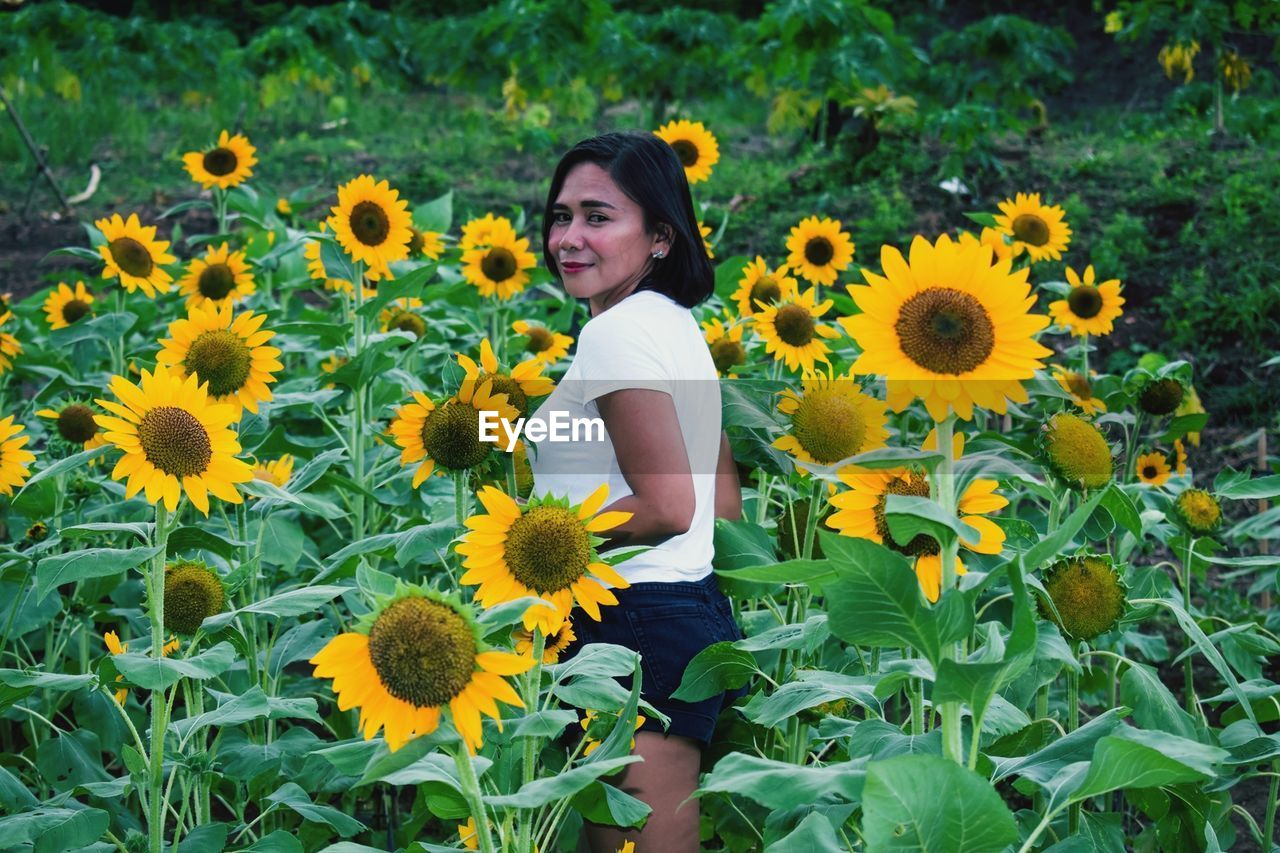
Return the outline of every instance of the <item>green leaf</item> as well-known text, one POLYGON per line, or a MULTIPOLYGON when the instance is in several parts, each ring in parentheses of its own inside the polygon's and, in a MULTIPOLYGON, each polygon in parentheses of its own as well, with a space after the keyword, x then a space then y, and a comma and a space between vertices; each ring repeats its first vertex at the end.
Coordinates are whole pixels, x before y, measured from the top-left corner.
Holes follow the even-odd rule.
POLYGON ((200 825, 185 835, 179 843, 177 853, 220 853, 225 849, 229 827, 224 823, 217 822, 200 825))
POLYGON ((1223 498, 1234 499, 1270 499, 1280 496, 1280 475, 1270 475, 1251 479, 1240 480, 1218 488, 1215 481, 1215 487, 1219 496, 1223 498))
POLYGON ((814 812, 807 816, 787 835, 765 848, 765 853, 783 853, 804 850, 810 851, 843 849, 843 846, 837 837, 830 821, 820 813, 814 812))
POLYGON ((993 757, 995 768, 991 780, 997 782, 1011 775, 1018 775, 1044 785, 1064 767, 1074 762, 1089 761, 1097 741, 1123 726, 1122 718, 1131 710, 1122 706, 1107 710, 1076 730, 1058 739, 1049 745, 1030 755, 1007 758, 993 757))
POLYGON ((1129 661, 1120 683, 1120 698, 1123 703, 1133 708, 1135 720, 1146 729, 1156 729, 1188 739, 1199 739, 1195 723, 1160 679, 1155 669, 1142 663, 1129 661))
POLYGON ((698 702, 728 690, 740 688, 747 684, 753 674, 759 671, 752 654, 735 647, 733 642, 718 642, 699 652, 689 663, 684 672, 680 685, 670 698, 686 702, 698 702))
POLYGON ((117 668, 131 683, 148 690, 165 690, 184 677, 200 680, 212 678, 227 670, 235 660, 235 652, 230 643, 224 641, 195 656, 183 659, 170 657, 154 658, 138 653, 126 653, 114 656, 113 660, 117 668))
POLYGON ((971 221, 978 225, 983 227, 994 228, 998 227, 995 215, 987 212, 965 212, 963 215, 971 221))
POLYGON ((82 320, 63 328, 49 332, 49 345, 57 349, 65 350, 75 343, 88 340, 108 341, 114 343, 124 337, 140 318, 135 314, 126 311, 104 314, 88 320, 82 320))
POLYGON ((866 773, 864 761, 848 761, 823 767, 811 766, 802 767, 746 753, 733 752, 724 756, 706 776, 694 796, 717 792, 736 794, 752 800, 771 810, 783 810, 820 801, 828 801, 833 795, 853 804, 861 800, 866 773))
POLYGON ((367 828, 363 823, 332 807, 313 803, 306 791, 296 783, 287 782, 266 798, 271 803, 284 806, 302 816, 305 820, 327 824, 344 837, 348 837, 367 828))
POLYGON ((245 493, 262 499, 253 508, 256 512, 263 513, 276 507, 281 503, 291 505, 326 519, 345 518, 346 512, 331 502, 315 495, 295 494, 263 480, 251 480, 237 485, 245 493))
POLYGON ((1034 570, 1056 557, 1084 525, 1107 493, 1106 489, 1097 491, 1088 500, 1083 503, 1064 520, 1055 531, 1050 532, 1023 555, 1023 565, 1028 570, 1034 570))
POLYGON ((1169 443, 1184 436, 1189 433, 1199 432, 1204 429, 1209 417, 1207 413, 1200 412, 1180 415, 1173 418, 1160 440, 1165 443, 1169 443))
POLYGON ((1139 512, 1131 497, 1126 493, 1115 483, 1110 483, 1104 492, 1101 504, 1110 514, 1114 520, 1137 538, 1142 538, 1142 524, 1139 512))
POLYGON ((448 231, 452 223, 453 213, 453 191, 449 190, 442 195, 428 202, 416 206, 413 210, 413 221, 420 230, 443 233, 448 231))
POLYGON ((322 585, 299 588, 280 593, 236 610, 215 615, 205 620, 203 627, 207 633, 221 629, 239 616, 246 614, 255 614, 279 617, 295 616, 306 613, 311 613, 337 596, 349 591, 350 587, 331 585, 322 585))
POLYGON ((139 546, 129 549, 96 548, 79 550, 46 557, 36 565, 36 586, 38 595, 43 596, 60 585, 80 580, 115 575, 145 563, 161 552, 159 547, 139 546))
POLYGON ((102 766, 100 740, 92 730, 78 729, 41 742, 36 752, 36 764, 43 779, 52 785, 56 791, 67 792, 78 786, 111 781, 111 777, 102 766))
POLYGON ((904 546, 911 542, 918 535, 926 535, 932 538, 944 548, 957 538, 973 542, 982 538, 977 530, 961 521, 954 513, 947 513, 935 502, 927 498, 889 494, 885 504, 884 516, 891 536, 897 544, 904 546))
POLYGON ((745 267, 751 262, 747 256, 736 255, 725 259, 716 264, 714 272, 715 280, 714 291, 726 305, 732 303, 732 297, 744 275, 745 267))
POLYGON ((639 828, 643 826, 652 810, 647 804, 613 786, 597 780, 572 797, 571 804, 585 819, 594 823, 623 827, 632 827, 639 828))
POLYGON ((98 448, 81 451, 59 460, 34 472, 19 491, 13 496, 15 501, 30 487, 41 482, 47 478, 60 474, 66 471, 83 468, 89 460, 94 459, 104 454, 107 449, 106 445, 98 448))
POLYGON ((1163 732, 1155 732, 1125 727, 1100 739, 1095 747, 1091 764, 1080 786, 1071 793, 1070 801, 1081 801, 1109 791, 1127 788, 1148 788, 1184 782, 1199 782, 1214 778, 1217 766, 1230 757, 1226 750, 1163 732))
POLYGON ((301 843, 290 831, 281 829, 274 831, 258 840, 248 847, 243 848, 244 853, 292 853, 302 853, 303 847, 301 843))
POLYGON ((251 544, 232 540, 199 527, 185 526, 173 531, 168 538, 168 550, 171 555, 191 550, 204 550, 215 554, 230 562, 238 548, 251 544))
POLYGON ((97 842, 110 825, 110 816, 106 811, 90 808, 81 809, 43 807, 0 818, 0 835, 7 846, 17 847, 33 843, 36 853, 55 853, 82 848, 97 842))
POLYGON ((154 529, 154 524, 150 522, 94 522, 62 528, 57 532, 65 539, 75 539, 102 533, 125 533, 136 536, 145 542, 149 541, 154 529))
POLYGON ((534 737, 547 738, 558 737, 566 727, 577 724, 580 718, 576 711, 569 710, 550 709, 507 720, 506 725, 512 726, 512 737, 534 737))
POLYGON ((625 755, 579 766, 550 777, 538 779, 523 785, 515 794, 484 796, 484 802, 492 807, 536 808, 573 795, 585 788, 601 776, 610 775, 627 765, 641 760, 641 756, 625 755))
POLYGON ((770 584, 800 584, 819 585, 836 577, 836 571, 830 560, 809 560, 799 559, 779 563, 763 564, 734 569, 716 569, 717 575, 735 581, 740 581, 770 584))
POLYGON ((895 850, 936 851, 940 853, 959 853, 1000 850, 1018 840, 1019 834, 1013 815, 989 782, 972 771, 948 759, 930 755, 909 755, 868 763, 863 798, 863 835, 870 850, 895 850))
POLYGON ((717 518, 715 524, 713 565, 717 571, 733 570, 753 566, 767 566, 777 563, 777 558, 773 538, 760 526, 748 521, 729 521, 717 518))
POLYGON ((266 696, 258 685, 254 685, 245 693, 235 697, 214 709, 194 717, 172 722, 170 728, 182 741, 198 730, 214 725, 224 728, 239 725, 250 720, 269 716, 270 707, 266 696))
POLYGON ((832 701, 847 699, 879 714, 882 708, 873 691, 878 676, 850 676, 839 673, 814 670, 800 671, 797 681, 787 682, 768 695, 756 694, 742 709, 742 713, 753 722, 766 727, 773 727, 801 711, 832 701))

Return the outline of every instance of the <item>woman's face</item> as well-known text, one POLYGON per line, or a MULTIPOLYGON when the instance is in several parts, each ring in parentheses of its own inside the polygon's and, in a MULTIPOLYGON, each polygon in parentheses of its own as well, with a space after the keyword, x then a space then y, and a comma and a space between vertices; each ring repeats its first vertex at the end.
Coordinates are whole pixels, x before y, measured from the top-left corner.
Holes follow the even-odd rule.
POLYGON ((593 163, 581 163, 570 170, 554 205, 548 243, 560 269, 565 289, 576 298, 588 298, 597 313, 629 295, 648 270, 654 252, 668 253, 669 241, 664 237, 646 232, 643 209, 621 191, 606 170, 593 163))

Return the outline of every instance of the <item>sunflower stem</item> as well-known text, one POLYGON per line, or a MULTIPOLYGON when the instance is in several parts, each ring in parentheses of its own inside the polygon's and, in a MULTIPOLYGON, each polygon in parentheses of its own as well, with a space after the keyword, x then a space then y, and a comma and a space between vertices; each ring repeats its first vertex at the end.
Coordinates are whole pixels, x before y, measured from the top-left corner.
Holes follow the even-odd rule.
POLYGON ((465 478, 468 472, 464 471, 457 471, 453 474, 455 489, 455 519, 456 527, 460 529, 464 526, 467 514, 466 487, 465 478))
POLYGON ((220 187, 214 187, 213 192, 214 206, 218 229, 217 232, 220 236, 226 234, 226 191, 220 187))
MULTIPOLYGON (((1076 669, 1068 667, 1066 672, 1067 688, 1065 728, 1068 734, 1075 731, 1079 725, 1079 682, 1080 674, 1076 669)), ((1080 819, 1081 805, 1078 801, 1070 805, 1068 812, 1068 835, 1074 835, 1078 832, 1080 819)))
MULTIPOLYGON (((937 449, 943 457, 931 484, 932 497, 940 506, 945 516, 950 517, 956 514, 953 437, 955 416, 952 412, 936 428, 937 449)), ((942 721, 944 755, 960 764, 965 764, 962 730, 961 704, 956 700, 939 705, 942 721)), ((939 599, 956 587, 958 540, 954 538, 941 549, 941 573, 939 599)), ((964 656, 959 641, 943 645, 942 656, 944 660, 958 661, 964 656)))
POLYGON ((476 827, 476 837, 481 853, 496 853, 477 777, 475 773, 470 754, 465 744, 459 743, 452 750, 454 760, 456 765, 463 794, 476 827))
MULTIPOLYGON (((353 409, 351 445, 354 479, 361 488, 354 496, 353 529, 354 541, 365 539, 365 501, 363 490, 365 486, 365 427, 366 390, 364 382, 360 382, 353 392, 353 409)), ((364 265, 357 260, 354 264, 354 280, 353 284, 354 304, 352 319, 353 351, 351 356, 353 360, 359 357, 364 343, 364 319, 360 310, 363 305, 363 295, 364 265)))
MULTIPOLYGON (((149 813, 148 820, 150 853, 163 853, 164 843, 165 800, 162 796, 164 739, 167 723, 166 705, 163 691, 153 691, 150 703, 152 721, 149 755, 148 799, 149 813)), ((155 504, 155 523, 154 544, 160 550, 151 560, 147 579, 148 609, 152 632, 152 656, 158 659, 163 656, 164 636, 164 577, 169 527, 169 517, 165 504, 161 501, 155 504)))
MULTIPOLYGON (((1192 638, 1188 635, 1187 640, 1188 653, 1184 659, 1185 707, 1188 713, 1194 718, 1200 716, 1193 678, 1193 656, 1190 652, 1194 645, 1192 638)), ((1183 608, 1190 617, 1191 611, 1192 558, 1194 551, 1195 537, 1189 534, 1181 581, 1183 597, 1183 608)))
POLYGON ((1137 456, 1136 449, 1140 440, 1140 429, 1143 417, 1143 410, 1139 407, 1135 412, 1134 424, 1128 436, 1126 451, 1126 483, 1132 482, 1136 469, 1136 460, 1137 456))
POLYGON ((1082 358, 1082 371, 1081 375, 1085 382, 1088 383, 1090 374, 1089 357, 1089 336, 1087 333, 1082 336, 1081 342, 1082 358))
MULTIPOLYGON (((523 682, 523 700, 526 711, 537 709, 540 689, 542 660, 545 649, 546 638, 540 626, 535 626, 532 639, 534 667, 526 673, 523 682)), ((533 781, 536 775, 536 763, 539 750, 539 738, 535 735, 523 738, 523 761, 522 766, 523 784, 527 785, 533 781)), ((521 853, 532 853, 533 820, 537 812, 531 811, 521 816, 517 849, 521 853)))
POLYGON ((1275 843, 1275 828, 1278 800, 1280 800, 1280 760, 1273 760, 1272 767, 1273 773, 1270 780, 1269 794, 1266 807, 1264 822, 1264 841, 1263 846, 1269 848, 1275 843))

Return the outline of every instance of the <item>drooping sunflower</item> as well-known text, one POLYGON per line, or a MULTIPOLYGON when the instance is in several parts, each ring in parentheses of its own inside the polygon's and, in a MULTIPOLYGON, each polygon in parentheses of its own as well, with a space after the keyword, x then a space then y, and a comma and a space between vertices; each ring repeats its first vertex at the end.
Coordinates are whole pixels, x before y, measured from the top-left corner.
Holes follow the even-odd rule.
POLYGON ((412 235, 408 202, 400 198, 397 190, 391 189, 387 181, 376 182, 372 176, 362 175, 338 188, 338 205, 331 208, 332 216, 327 220, 340 246, 356 261, 362 263, 368 270, 376 270, 389 277, 389 263, 407 259, 412 235))
POLYGON ((714 317, 702 323, 705 339, 709 347, 718 375, 722 377, 736 378, 733 368, 746 362, 746 351, 742 343, 742 339, 746 326, 742 321, 733 319, 732 315, 726 313, 727 327, 720 317, 714 317))
MULTIPOLYGON (((567 649, 577 638, 573 631, 571 619, 566 619, 559 630, 546 636, 544 641, 543 664, 554 664, 558 662, 561 653, 567 649)), ((513 638, 516 642, 515 649, 517 654, 531 656, 534 648, 533 631, 518 627, 513 633, 513 638)))
POLYGON ((545 364, 537 360, 527 360, 515 365, 509 372, 504 372, 496 357, 489 340, 485 338, 481 342, 479 366, 469 357, 460 353, 456 354, 458 364, 466 371, 462 387, 482 385, 487 382, 492 382, 492 394, 506 394, 508 404, 516 410, 519 417, 526 417, 531 410, 530 399, 549 395, 556 385, 552 379, 541 374, 545 364))
POLYGON ((121 449, 124 454, 112 470, 112 480, 127 478, 125 496, 129 499, 144 489, 147 500, 153 504, 163 499, 170 512, 175 511, 183 491, 203 514, 208 515, 209 494, 235 504, 243 501, 234 484, 253 479, 250 466, 235 456, 241 451, 235 432, 228 427, 238 417, 238 407, 211 402, 206 385, 193 374, 183 379, 171 373, 164 364, 157 364, 154 373, 142 369, 140 386, 120 376, 113 376, 108 387, 122 403, 98 399, 96 403, 116 416, 98 415, 94 418, 105 431, 104 438, 121 449))
POLYGON ((994 229, 983 226, 980 237, 976 237, 967 231, 961 231, 959 235, 959 242, 963 244, 977 244, 990 248, 996 261, 1014 258, 1015 254, 1013 247, 1007 240, 1004 234, 994 229))
POLYGON ((596 514, 606 501, 609 489, 604 484, 577 507, 551 496, 535 497, 522 507, 504 492, 487 485, 477 495, 487 514, 476 514, 464 522, 469 529, 457 549, 467 570, 459 583, 479 586, 475 597, 485 607, 534 595, 550 603, 530 605, 522 616, 525 629, 532 631, 536 625, 548 636, 560 630, 576 602, 595 622, 601 619, 599 604, 614 605, 618 599, 602 582, 616 588, 627 588, 630 584, 598 556, 596 549, 604 540, 594 535, 628 521, 632 513, 613 511, 596 514))
POLYGON ((282 351, 266 344, 276 332, 260 329, 267 316, 246 311, 235 316, 230 301, 219 304, 212 303, 190 309, 187 318, 173 321, 168 328, 169 338, 161 341, 162 349, 156 361, 169 367, 178 379, 195 374, 207 387, 208 395, 217 403, 233 404, 238 415, 242 408, 257 413, 259 401, 269 401, 274 397, 267 385, 276 381, 273 373, 284 369, 278 359, 282 351))
POLYGON ((779 302, 786 292, 798 289, 796 280, 787 274, 787 266, 783 264, 771 272, 762 256, 756 256, 755 260, 744 267, 738 288, 731 297, 737 304, 739 317, 748 318, 769 305, 779 302))
POLYGON ((669 144, 675 152, 684 169, 687 180, 690 185, 707 180, 710 176, 713 166, 719 159, 718 143, 714 135, 709 132, 702 122, 693 122, 686 120, 678 120, 667 123, 658 129, 654 134, 669 144))
POLYGON ((488 236, 488 241, 464 250, 462 254, 463 276, 471 284, 476 287, 482 297, 495 297, 505 300, 523 291, 530 279, 529 270, 535 268, 537 261, 536 257, 529 249, 529 239, 517 237, 509 228, 495 228, 488 236))
POLYGON ((443 234, 432 231, 423 231, 410 225, 411 235, 409 246, 409 257, 424 256, 432 260, 438 260, 444 251, 443 234))
POLYGON ((97 248, 106 265, 101 276, 108 279, 119 277, 122 286, 131 293, 140 288, 148 298, 155 298, 156 292, 167 293, 174 279, 162 266, 173 262, 177 259, 167 252, 170 242, 155 240, 156 226, 142 227, 136 213, 130 215, 126 222, 117 212, 110 217, 95 221, 95 225, 102 233, 107 242, 97 248))
POLYGON ((855 251, 855 247, 849 235, 841 229, 841 221, 811 216, 804 219, 792 229, 786 243, 788 253, 787 266, 810 283, 828 285, 834 284, 840 273, 850 267, 855 251))
POLYGON ((830 363, 827 355, 830 351, 823 339, 839 338, 838 330, 817 321, 835 304, 829 299, 817 304, 815 287, 802 292, 795 286, 785 288, 780 299, 777 303, 759 309, 753 318, 755 331, 765 342, 766 352, 774 355, 775 360, 784 360, 788 370, 812 371, 816 361, 830 363))
POLYGON ((205 151, 189 152, 183 155, 184 165, 194 181, 202 185, 205 190, 215 186, 223 190, 239 185, 252 175, 252 167, 258 162, 255 148, 243 134, 231 135, 223 129, 215 146, 205 151))
POLYGON ((567 355, 569 347, 573 346, 574 340, 571 336, 553 331, 544 326, 517 319, 512 325, 513 331, 527 338, 525 349, 536 360, 549 367, 567 355))
POLYGON ((23 347, 15 336, 2 330, 4 326, 13 316, 11 311, 0 312, 0 375, 13 368, 12 358, 23 353, 23 347))
POLYGON ((863 313, 838 321, 863 350, 852 369, 858 375, 874 374, 886 377, 888 402, 893 411, 902 411, 913 399, 920 398, 934 419, 941 422, 953 409, 961 419, 971 420, 974 405, 1005 413, 1008 398, 1022 403, 1029 399, 1021 381, 1032 378, 1051 351, 1034 340, 1033 335, 1048 325, 1048 316, 1027 313, 1036 300, 1027 281, 1027 268, 1012 273, 1010 260, 991 263, 991 250, 977 245, 961 246, 943 234, 934 245, 918 235, 910 247, 910 263, 893 247, 885 245, 881 253, 883 277, 862 269, 867 286, 848 286, 848 290, 863 313))
POLYGON ((418 340, 426 334, 426 322, 422 316, 414 310, 423 306, 422 300, 415 297, 405 297, 393 301, 384 308, 379 316, 382 332, 395 330, 408 332, 418 340))
POLYGON ((1195 488, 1187 488, 1175 499, 1172 513, 1175 519, 1191 533, 1197 536, 1206 536, 1212 534, 1221 525, 1223 518, 1221 506, 1214 496, 1203 490, 1195 488))
POLYGON ((1187 461, 1188 457, 1185 448, 1181 439, 1175 439, 1173 442, 1173 451, 1167 457, 1173 469, 1177 476, 1185 476, 1188 470, 1187 461))
POLYGON ((438 405, 422 392, 412 391, 413 401, 397 409, 388 431, 402 451, 400 461, 402 466, 419 463, 411 483, 415 489, 435 471, 441 473, 468 470, 484 464, 497 445, 479 440, 481 412, 496 412, 499 419, 513 421, 519 416, 504 394, 494 393, 491 381, 478 384, 465 383, 457 395, 438 405))
POLYGON ((230 250, 228 244, 224 242, 217 248, 208 246, 203 258, 196 258, 191 261, 186 274, 178 283, 180 294, 187 297, 186 306, 187 310, 210 303, 220 305, 225 302, 239 302, 255 292, 256 286, 244 252, 230 250))
MULTIPOLYGON (((881 470, 857 470, 847 467, 839 473, 841 481, 850 488, 833 496, 829 502, 839 510, 825 520, 826 525, 846 536, 865 538, 877 542, 914 560, 914 568, 926 597, 931 601, 938 600, 941 584, 941 556, 937 541, 925 534, 919 534, 906 544, 898 544, 891 535, 885 516, 886 499, 892 494, 921 497, 930 497, 930 477, 923 469, 901 468, 881 470)), ((999 526, 984 516, 1007 506, 1008 500, 995 493, 998 481, 978 478, 971 481, 959 497, 957 509, 960 520, 977 530, 981 537, 977 541, 961 540, 962 548, 982 554, 1000 554, 1006 535, 999 526)), ((964 434, 956 432, 953 437, 954 458, 958 460, 963 454, 964 434)), ((936 448, 936 431, 932 431, 922 446, 927 450, 936 448)), ((958 558, 956 572, 962 575, 967 569, 958 558)))
POLYGON ((850 374, 842 376, 813 372, 805 375, 800 393, 790 389, 783 390, 777 410, 790 417, 791 431, 775 440, 772 446, 808 463, 830 465, 857 454, 884 446, 888 433, 886 427, 887 417, 885 403, 863 392, 850 374))
POLYGON ((1064 219, 1064 210, 1059 206, 1048 206, 1041 203, 1039 193, 1026 194, 1018 192, 1013 200, 1007 199, 999 203, 1000 214, 995 216, 998 231, 1011 237, 1014 257, 1026 251, 1032 263, 1050 259, 1059 260, 1070 242, 1071 229, 1064 219))
POLYGON ((1062 388, 1071 396, 1072 402, 1090 416, 1107 411, 1106 404, 1101 398, 1094 396, 1092 385, 1081 373, 1069 370, 1059 365, 1050 365, 1054 377, 1062 388))
POLYGON ((31 475, 27 464, 34 461, 35 455, 24 448, 30 436, 20 435, 25 429, 22 424, 15 424, 13 414, 0 419, 0 494, 12 497, 14 488, 22 486, 31 475))
POLYGON ((1159 52, 1157 57, 1167 77, 1172 81, 1180 73, 1183 77, 1183 84, 1190 83, 1194 77, 1194 61, 1201 49, 1199 43, 1193 40, 1188 43, 1178 43, 1165 45, 1159 52))
POLYGON ((260 461, 255 464, 252 470, 253 478, 257 480, 267 482, 281 488, 287 484, 291 476, 295 460, 291 454, 284 454, 278 459, 264 462, 260 461))
POLYGON ((77 281, 73 289, 64 282, 60 282, 58 286, 50 292, 43 305, 51 330, 65 328, 93 313, 92 305, 95 297, 87 290, 83 281, 77 281))
POLYGON ((72 402, 58 409, 46 408, 35 412, 38 416, 54 420, 60 438, 72 444, 81 445, 83 450, 88 450, 103 446, 107 443, 101 432, 95 419, 96 413, 92 407, 82 402, 72 402))
POLYGON ((1186 388, 1180 380, 1172 376, 1166 376, 1161 378, 1152 378, 1145 383, 1139 392, 1138 403, 1142 410, 1148 414, 1159 416, 1169 415, 1175 412, 1182 404, 1186 394, 1186 388))
POLYGON ((1111 448, 1105 438, 1094 424, 1069 412, 1058 412, 1051 416, 1041 429, 1038 439, 1039 450, 1048 468, 1070 488, 1078 490, 1094 490, 1106 486, 1111 480, 1114 467, 1111 448))
POLYGON ((164 624, 167 629, 179 634, 192 635, 196 633, 204 619, 222 612, 226 604, 226 592, 224 583, 216 571, 200 561, 180 560, 165 566, 164 582, 164 624))
MULTIPOLYGON (((1058 614, 1057 623, 1064 633, 1076 640, 1091 640, 1113 628, 1123 615, 1126 605, 1126 587, 1110 557, 1103 555, 1083 555, 1060 560, 1044 573, 1042 583, 1058 614)), ((1047 618, 1051 617, 1048 608, 1041 601, 1039 610, 1047 618)))
POLYGON ((1135 471, 1140 482, 1144 484, 1158 487, 1167 482, 1171 475, 1171 470, 1164 454, 1156 451, 1143 454, 1138 456, 1135 463, 1135 471))
POLYGON ((1120 282, 1116 279, 1109 280, 1099 285, 1095 284, 1094 266, 1088 265, 1082 278, 1070 267, 1066 267, 1066 276, 1072 287, 1067 298, 1051 302, 1049 306, 1050 314, 1058 325, 1066 326, 1073 336, 1093 335, 1098 336, 1111 334, 1114 322, 1122 313, 1122 306, 1126 300, 1120 295, 1120 282))
POLYGON ((401 586, 393 596, 379 601, 376 608, 357 623, 355 630, 339 634, 309 661, 315 665, 314 677, 332 679, 339 711, 360 707, 360 727, 367 741, 383 728, 389 750, 396 751, 415 736, 433 733, 438 727, 442 710, 447 707, 454 725, 473 754, 483 746, 481 712, 502 723, 496 701, 523 708, 519 695, 502 677, 523 673, 534 665, 533 658, 487 648, 468 607, 429 589, 401 586))

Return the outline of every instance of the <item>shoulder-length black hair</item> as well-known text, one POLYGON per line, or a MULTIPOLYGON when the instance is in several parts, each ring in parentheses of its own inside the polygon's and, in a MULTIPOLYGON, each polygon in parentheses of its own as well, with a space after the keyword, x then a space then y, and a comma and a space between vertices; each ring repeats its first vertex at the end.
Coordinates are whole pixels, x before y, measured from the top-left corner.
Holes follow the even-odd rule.
POLYGON ((557 262, 549 247, 549 236, 554 219, 553 209, 569 171, 583 162, 593 163, 608 172, 621 191, 640 206, 644 213, 646 231, 653 234, 661 225, 671 230, 671 246, 665 258, 654 262, 650 271, 636 288, 657 291, 690 309, 714 293, 714 272, 705 250, 685 173, 677 156, 669 144, 653 134, 637 132, 612 132, 580 141, 562 157, 554 173, 547 198, 542 226, 543 256, 546 266, 557 278, 561 277, 557 262))

